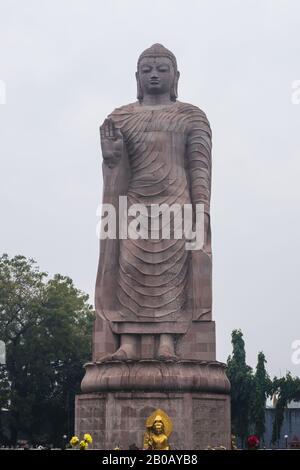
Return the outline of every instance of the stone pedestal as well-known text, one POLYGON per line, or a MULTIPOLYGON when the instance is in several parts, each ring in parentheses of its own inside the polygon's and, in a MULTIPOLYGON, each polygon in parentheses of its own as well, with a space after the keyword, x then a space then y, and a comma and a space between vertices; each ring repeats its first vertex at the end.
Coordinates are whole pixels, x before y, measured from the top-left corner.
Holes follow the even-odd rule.
POLYGON ((76 435, 87 433, 91 433, 94 439, 94 448, 109 450, 119 446, 123 449, 128 449, 131 444, 135 443, 138 447, 142 447, 146 420, 156 408, 162 408, 169 416, 173 423, 174 430, 170 438, 171 449, 189 450, 204 449, 209 445, 216 446, 222 445, 230 449, 230 411, 229 396, 224 394, 177 392, 162 393, 156 392, 109 392, 105 393, 84 394, 76 397, 76 420, 75 429, 76 435))
POLYGON ((142 360, 138 361, 127 361, 95 362, 86 364, 86 374, 82 383, 83 394, 76 397, 76 414, 75 431, 77 435, 92 434, 94 441, 94 449, 112 449, 117 446, 126 449, 132 444, 142 447, 146 419, 158 408, 163 409, 172 420, 174 430, 170 438, 171 448, 176 449, 204 449, 209 445, 230 447, 230 399, 229 395, 230 385, 225 373, 225 365, 215 361, 180 360, 176 361, 142 360))

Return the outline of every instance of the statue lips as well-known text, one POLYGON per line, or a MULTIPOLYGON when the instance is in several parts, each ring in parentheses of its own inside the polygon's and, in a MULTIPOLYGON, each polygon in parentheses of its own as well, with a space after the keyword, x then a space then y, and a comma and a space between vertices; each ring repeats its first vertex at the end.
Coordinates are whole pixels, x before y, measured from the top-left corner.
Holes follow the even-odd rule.
POLYGON ((160 81, 157 79, 150 79, 149 82, 151 86, 156 86, 160 84, 160 81))

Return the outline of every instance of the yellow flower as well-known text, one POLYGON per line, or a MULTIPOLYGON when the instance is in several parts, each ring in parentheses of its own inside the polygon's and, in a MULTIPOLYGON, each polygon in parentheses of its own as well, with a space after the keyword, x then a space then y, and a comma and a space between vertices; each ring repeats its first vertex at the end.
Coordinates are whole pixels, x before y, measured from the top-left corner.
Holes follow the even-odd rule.
POLYGON ((77 436, 73 436, 70 441, 70 443, 73 447, 74 446, 78 445, 79 441, 79 438, 77 436))
POLYGON ((91 435, 89 434, 84 434, 84 441, 86 441, 88 443, 92 444, 93 440, 91 435))
POLYGON ((88 448, 88 444, 85 440, 81 440, 80 443, 80 449, 83 450, 87 449, 88 448))
POLYGON ((121 448, 117 447, 112 450, 121 450, 121 448))

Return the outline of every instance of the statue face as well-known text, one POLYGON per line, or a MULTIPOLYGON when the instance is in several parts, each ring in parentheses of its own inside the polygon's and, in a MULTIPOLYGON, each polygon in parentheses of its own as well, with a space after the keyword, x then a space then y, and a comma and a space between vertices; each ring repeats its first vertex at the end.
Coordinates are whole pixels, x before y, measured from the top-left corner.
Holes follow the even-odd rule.
POLYGON ((164 426, 162 421, 160 420, 155 420, 153 424, 154 431, 158 434, 159 434, 163 433, 164 429, 164 426))
POLYGON ((140 84, 144 95, 147 94, 161 94, 170 93, 171 88, 174 82, 175 77, 173 65, 170 59, 166 57, 145 57, 140 61, 138 72, 140 84))

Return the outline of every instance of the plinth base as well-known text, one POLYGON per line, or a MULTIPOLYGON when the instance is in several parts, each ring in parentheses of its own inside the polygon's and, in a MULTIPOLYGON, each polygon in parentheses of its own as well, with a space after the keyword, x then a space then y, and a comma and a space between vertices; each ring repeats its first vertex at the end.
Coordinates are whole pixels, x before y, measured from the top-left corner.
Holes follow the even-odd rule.
POLYGON ((230 426, 230 404, 228 395, 205 393, 180 393, 134 392, 130 393, 122 392, 110 392, 106 393, 85 394, 76 396, 76 410, 75 433, 81 436, 85 433, 90 433, 94 440, 93 448, 111 450, 119 446, 125 450, 133 443, 142 449, 146 419, 158 408, 163 409, 169 416, 173 423, 173 432, 170 438, 171 449, 191 450, 204 449, 208 446, 224 446, 229 450, 231 437, 230 426))
POLYGON ((169 439, 172 449, 192 450, 204 449, 208 446, 223 446, 230 448, 231 435, 230 424, 230 385, 225 373, 225 365, 217 362, 191 361, 162 362, 158 361, 139 361, 131 362, 90 363, 86 365, 86 375, 82 383, 83 394, 76 396, 75 431, 80 438, 84 433, 90 433, 94 440, 93 448, 109 450, 119 446, 127 450, 132 443, 142 449, 146 420, 156 409, 161 408, 168 414, 173 423, 173 432, 169 439))

